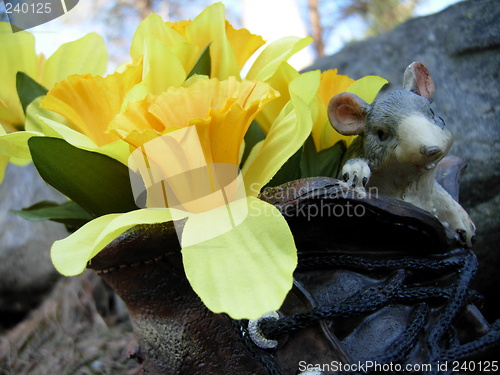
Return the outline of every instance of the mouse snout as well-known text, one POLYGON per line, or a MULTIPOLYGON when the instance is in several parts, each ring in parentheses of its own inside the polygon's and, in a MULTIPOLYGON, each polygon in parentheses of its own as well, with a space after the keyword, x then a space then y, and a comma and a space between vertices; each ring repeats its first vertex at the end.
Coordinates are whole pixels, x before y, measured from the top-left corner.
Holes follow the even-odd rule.
POLYGON ((397 130, 398 139, 398 143, 395 149, 395 157, 401 163, 419 166, 428 166, 435 165, 440 159, 446 155, 450 148, 453 141, 453 138, 450 132, 437 126, 426 117, 418 114, 414 114, 409 116, 401 121, 397 130))
POLYGON ((421 154, 427 157, 431 157, 438 156, 442 153, 441 149, 437 146, 421 146, 420 151, 421 154))

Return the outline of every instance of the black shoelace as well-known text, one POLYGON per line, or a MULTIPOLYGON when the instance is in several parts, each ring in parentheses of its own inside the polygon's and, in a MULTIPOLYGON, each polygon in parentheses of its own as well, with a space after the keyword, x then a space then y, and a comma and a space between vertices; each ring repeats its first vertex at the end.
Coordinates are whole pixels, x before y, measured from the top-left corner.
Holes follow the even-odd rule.
MULTIPOLYGON (((426 345, 427 356, 423 362, 431 365, 432 371, 426 373, 433 375, 451 373, 440 370, 435 364, 446 361, 460 361, 500 343, 500 319, 491 325, 487 333, 473 341, 461 345, 452 324, 463 308, 469 303, 479 303, 482 297, 468 288, 477 268, 477 258, 471 251, 461 251, 452 257, 441 259, 434 259, 411 257, 398 257, 379 259, 362 256, 331 254, 299 256, 298 272, 323 268, 347 268, 362 272, 385 271, 391 275, 386 281, 378 285, 366 288, 340 302, 318 306, 308 311, 277 319, 264 319, 260 321, 260 330, 266 339, 277 339, 293 331, 310 326, 323 319, 344 318, 353 317, 372 313, 390 304, 399 303, 413 306, 406 329, 389 347, 383 356, 371 359, 378 364, 408 364, 410 355, 417 344, 426 345), (455 272, 457 276, 453 283, 445 287, 409 286, 404 283, 411 272, 439 273, 444 271, 455 272), (422 335, 425 325, 430 313, 430 304, 437 300, 443 305, 442 310, 435 323, 422 335), (420 342, 425 336, 425 343, 420 342)), ((242 344, 272 375, 283 375, 283 370, 271 351, 262 349, 255 345, 246 330, 246 321, 234 321, 242 344)), ((350 372, 348 373, 371 373, 367 372, 350 372)))

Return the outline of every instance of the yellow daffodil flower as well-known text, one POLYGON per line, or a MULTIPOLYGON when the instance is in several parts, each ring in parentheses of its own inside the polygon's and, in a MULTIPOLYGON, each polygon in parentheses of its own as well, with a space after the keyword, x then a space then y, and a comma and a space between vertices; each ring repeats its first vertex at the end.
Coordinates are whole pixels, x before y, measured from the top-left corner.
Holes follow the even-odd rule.
POLYGON ((43 86, 49 89, 53 87, 56 82, 60 81, 71 74, 81 74, 86 73, 101 74, 105 72, 107 64, 107 52, 102 38, 95 33, 91 33, 76 41, 64 44, 52 55, 47 59, 42 55, 37 55, 35 49, 35 40, 32 34, 25 31, 12 32, 11 24, 0 22, 0 49, 4 55, 0 61, 0 74, 2 78, 2 84, 0 88, 0 123, 6 128, 7 132, 18 130, 24 126, 25 118, 17 92, 16 85, 16 73, 20 71, 25 73, 43 86))
MULTIPOLYGON (((75 146, 105 154, 125 163, 130 153, 112 132, 103 132, 114 116, 123 111, 128 104, 145 99, 148 94, 161 94, 170 88, 188 85, 194 77, 186 81, 187 76, 192 69, 203 50, 209 45, 210 57, 210 77, 224 79, 235 76, 240 81, 240 70, 249 58, 264 42, 260 36, 254 35, 245 29, 236 30, 225 20, 223 4, 218 3, 210 6, 192 21, 183 21, 175 23, 165 23, 157 14, 152 14, 140 24, 134 36, 131 48, 131 55, 135 62, 122 68, 120 72, 107 77, 79 77, 75 76, 51 90, 43 101, 40 108, 31 108, 31 117, 36 119, 28 128, 33 131, 41 131, 47 135, 63 138, 75 146), (52 119, 40 110, 49 110, 63 115, 69 122, 68 127, 52 119), (72 102, 77 94, 81 105, 67 105, 72 102), (139 69, 143 73, 139 79, 139 69)), ((288 37, 267 46, 251 68, 248 79, 263 81, 273 75, 280 65, 311 42, 311 38, 288 37)), ((274 105, 273 117, 269 115, 268 128, 283 107, 291 98, 286 91, 285 101, 281 100, 278 106, 274 105)))
POLYGON ((0 74, 2 81, 0 88, 0 183, 4 174, 5 168, 9 160, 17 165, 24 165, 30 161, 30 157, 26 142, 32 133, 17 134, 14 132, 24 129, 26 119, 16 87, 16 76, 18 71, 26 74, 44 87, 49 89, 53 87, 55 83, 65 78, 70 74, 80 74, 85 73, 104 74, 107 64, 107 52, 102 38, 95 33, 91 33, 76 41, 64 44, 53 54, 47 59, 42 55, 37 55, 35 49, 35 40, 32 34, 25 31, 12 32, 11 24, 0 22, 0 48, 2 55, 0 62, 0 74))
POLYGON ((212 78, 226 79, 231 76, 240 78, 240 71, 248 59, 264 42, 261 37, 250 33, 245 29, 235 30, 225 19, 224 6, 219 2, 208 7, 192 21, 184 21, 176 23, 165 22, 156 14, 152 14, 139 25, 133 39, 130 52, 132 59, 144 58, 144 81, 150 92, 157 94, 162 92, 172 86, 179 86, 183 84, 204 49, 209 45, 210 51, 211 68, 209 73, 212 78))
MULTIPOLYGON (((273 123, 266 139, 248 158, 241 174, 245 187, 243 197, 228 202, 227 209, 217 205, 208 206, 205 212, 198 212, 201 206, 197 204, 197 213, 188 215, 177 208, 143 209, 120 215, 112 214, 91 221, 69 237, 54 244, 51 255, 56 268, 65 275, 81 273, 90 259, 117 235, 138 224, 162 222, 183 215, 189 216, 182 234, 182 250, 186 273, 194 289, 210 309, 216 312, 226 312, 236 318, 256 318, 269 311, 279 308, 291 287, 297 260, 293 237, 283 217, 270 205, 256 198, 259 191, 279 169, 302 145, 312 129, 312 118, 309 107, 319 88, 319 71, 298 76, 290 85, 290 99, 273 123), (201 226, 200 223, 220 223, 220 218, 229 211, 236 217, 245 212, 239 224, 222 233, 217 227, 201 226), (272 240, 258 234, 272 227, 272 240), (68 248, 75 249, 69 257, 67 252, 68 248), (83 248, 79 243, 92 244, 83 248), (222 287, 229 284, 234 288, 222 287), (211 266, 211 272, 204 272, 211 266)), ((109 131, 121 136, 135 148, 147 146, 149 141, 182 129, 194 128, 199 136, 201 153, 206 165, 219 164, 239 165, 243 137, 248 127, 257 114, 277 97, 277 92, 266 83, 246 80, 239 82, 234 76, 227 80, 209 79, 198 80, 184 88, 172 88, 157 96, 151 95, 140 102, 132 103, 110 123, 109 131)), ((194 148, 190 146, 178 158, 196 158, 194 148)), ((165 147, 150 159, 162 167, 160 156, 166 152, 165 147)), ((179 200, 190 201, 185 195, 178 194, 179 200)), ((181 160, 170 164, 181 165, 181 160)))

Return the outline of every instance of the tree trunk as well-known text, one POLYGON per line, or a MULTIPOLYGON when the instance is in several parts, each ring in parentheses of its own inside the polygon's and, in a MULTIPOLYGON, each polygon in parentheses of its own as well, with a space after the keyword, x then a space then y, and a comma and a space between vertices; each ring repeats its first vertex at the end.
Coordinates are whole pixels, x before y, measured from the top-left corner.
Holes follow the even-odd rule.
POLYGON ((318 58, 323 57, 324 55, 324 50, 323 31, 321 23, 321 20, 319 12, 319 0, 308 0, 309 14, 310 21, 312 33, 312 37, 314 38, 314 48, 316 52, 318 58))

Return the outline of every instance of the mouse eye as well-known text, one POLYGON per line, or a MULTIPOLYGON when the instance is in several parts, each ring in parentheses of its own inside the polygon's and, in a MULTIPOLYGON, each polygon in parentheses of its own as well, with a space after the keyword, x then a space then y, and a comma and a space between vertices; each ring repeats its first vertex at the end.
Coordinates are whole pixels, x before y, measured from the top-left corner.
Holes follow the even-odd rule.
POLYGON ((378 129, 377 131, 377 135, 380 141, 383 141, 387 139, 388 137, 388 133, 381 129, 378 129))

